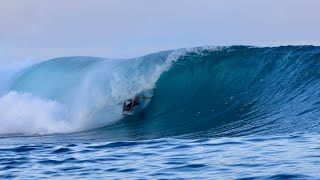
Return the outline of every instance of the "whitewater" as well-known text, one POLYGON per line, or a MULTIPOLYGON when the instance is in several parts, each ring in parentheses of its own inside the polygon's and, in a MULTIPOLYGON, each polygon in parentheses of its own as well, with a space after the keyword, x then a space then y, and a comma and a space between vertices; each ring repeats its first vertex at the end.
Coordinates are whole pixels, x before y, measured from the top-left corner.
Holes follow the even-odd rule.
POLYGON ((225 47, 202 47, 164 51, 130 59, 119 59, 77 56, 56 58, 17 68, 0 68, 0 159, 0 178, 59 178, 62 172, 66 178, 84 178, 88 175, 99 178, 173 178, 202 178, 206 179, 226 177, 232 179, 240 177, 258 179, 316 179, 320 177, 319 169, 320 95, 320 46, 285 46, 273 47, 227 46, 225 47), (153 96, 150 102, 131 116, 122 115, 122 102, 137 95, 153 96))

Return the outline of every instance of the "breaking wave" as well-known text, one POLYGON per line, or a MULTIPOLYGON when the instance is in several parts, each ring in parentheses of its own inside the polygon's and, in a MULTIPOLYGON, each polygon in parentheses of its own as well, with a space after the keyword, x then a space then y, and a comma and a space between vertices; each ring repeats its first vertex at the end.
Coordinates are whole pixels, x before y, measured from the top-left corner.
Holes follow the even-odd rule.
POLYGON ((205 47, 161 52, 133 59, 109 59, 90 57, 66 57, 54 59, 30 66, 15 74, 0 97, 0 133, 4 134, 17 133, 42 134, 76 132, 101 128, 93 131, 103 132, 111 136, 115 134, 123 137, 154 138, 170 136, 238 136, 256 134, 290 133, 297 132, 319 132, 320 118, 319 108, 320 104, 320 48, 312 46, 297 46, 267 47, 263 48, 242 46, 233 46, 229 47, 205 47), (130 116, 121 116, 121 106, 123 101, 138 94, 143 94, 152 96, 150 103, 144 108, 130 116))

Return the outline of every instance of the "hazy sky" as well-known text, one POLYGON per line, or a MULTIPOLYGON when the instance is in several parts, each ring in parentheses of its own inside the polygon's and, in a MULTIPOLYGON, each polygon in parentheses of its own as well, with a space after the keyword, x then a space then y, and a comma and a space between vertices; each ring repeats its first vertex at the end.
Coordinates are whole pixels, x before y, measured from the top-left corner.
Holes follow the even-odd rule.
POLYGON ((30 60, 38 60, 55 57, 75 55, 84 55, 108 57, 132 57, 167 49, 208 45, 222 45, 241 44, 264 45, 287 44, 320 44, 320 0, 314 0, 25 0, 0 0, 0 62, 8 62, 30 60))

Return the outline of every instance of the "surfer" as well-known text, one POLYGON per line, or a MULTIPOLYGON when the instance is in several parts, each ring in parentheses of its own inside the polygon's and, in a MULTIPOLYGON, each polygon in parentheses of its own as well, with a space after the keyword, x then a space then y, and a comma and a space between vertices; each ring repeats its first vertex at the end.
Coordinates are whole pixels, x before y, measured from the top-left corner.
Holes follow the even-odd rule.
POLYGON ((123 102, 123 108, 122 112, 130 112, 130 113, 132 112, 134 107, 140 105, 140 99, 151 99, 151 97, 143 96, 135 96, 137 97, 133 98, 127 100, 123 102))

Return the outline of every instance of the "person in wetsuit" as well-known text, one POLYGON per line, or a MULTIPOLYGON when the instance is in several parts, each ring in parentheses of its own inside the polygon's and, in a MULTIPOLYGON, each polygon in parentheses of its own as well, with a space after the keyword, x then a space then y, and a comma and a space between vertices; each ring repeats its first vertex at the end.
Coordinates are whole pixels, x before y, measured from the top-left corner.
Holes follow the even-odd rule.
POLYGON ((132 112, 134 107, 140 105, 141 101, 140 103, 140 99, 149 99, 152 97, 140 96, 135 96, 137 97, 126 100, 123 104, 123 111, 121 112, 132 112))

